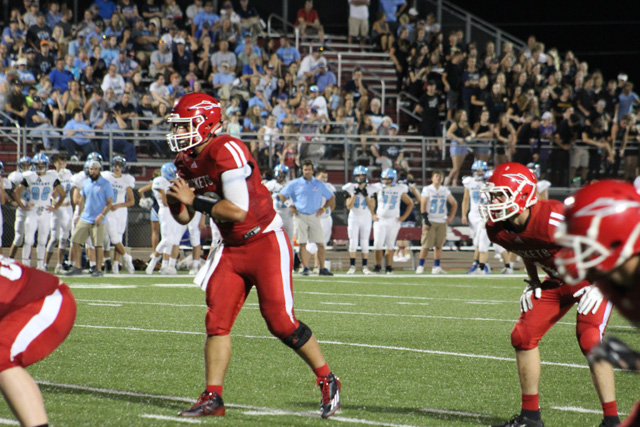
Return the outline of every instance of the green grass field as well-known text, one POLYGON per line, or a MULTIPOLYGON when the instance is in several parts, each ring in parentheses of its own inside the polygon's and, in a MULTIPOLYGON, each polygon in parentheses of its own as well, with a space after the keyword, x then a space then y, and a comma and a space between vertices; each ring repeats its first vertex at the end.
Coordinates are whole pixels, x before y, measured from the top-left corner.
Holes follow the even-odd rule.
MULTIPOLYGON (((288 347, 271 337, 259 313, 255 291, 251 294, 235 325, 232 336, 233 353, 224 393, 228 413, 225 418, 177 419, 178 411, 189 406, 204 388, 203 342, 204 338, 204 293, 187 276, 170 278, 140 276, 68 279, 79 306, 76 324, 68 339, 50 357, 28 369, 40 384, 52 425, 154 426, 196 424, 253 425, 325 425, 338 423, 389 426, 473 426, 504 422, 520 409, 520 396, 514 354, 508 335, 519 313, 519 297, 523 288, 522 278, 493 276, 485 277, 338 276, 329 279, 294 277, 296 315, 311 327, 318 338, 332 370, 342 379, 342 410, 328 421, 318 418, 320 394, 311 371, 288 347)), ((540 401, 546 426, 597 426, 602 418, 600 405, 589 377, 589 371, 575 339, 575 308, 544 337, 540 346, 543 362, 540 401)), ((616 371, 619 411, 626 414, 640 395, 640 376, 616 371)), ((617 314, 613 314, 608 331, 640 349, 640 334, 617 314)), ((0 403, 0 424, 13 424, 15 419, 5 403, 0 403)))

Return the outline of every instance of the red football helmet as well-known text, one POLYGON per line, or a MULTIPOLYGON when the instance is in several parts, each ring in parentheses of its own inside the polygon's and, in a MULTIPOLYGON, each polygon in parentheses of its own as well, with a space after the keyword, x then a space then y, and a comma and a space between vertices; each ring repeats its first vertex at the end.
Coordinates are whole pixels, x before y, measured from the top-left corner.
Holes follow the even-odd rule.
POLYGON ((555 260, 559 272, 567 283, 574 284, 584 280, 590 268, 605 273, 621 265, 633 255, 640 253, 640 196, 632 184, 620 181, 604 180, 584 187, 565 200, 565 221, 556 232, 555 238, 558 244, 566 247, 557 256, 555 260))
POLYGON ((519 163, 510 162, 502 164, 495 168, 492 175, 481 189, 485 202, 479 205, 480 211, 485 220, 490 219, 492 222, 503 221, 522 212, 537 202, 537 179, 533 173, 525 166, 519 163))
POLYGON ((167 136, 168 143, 172 151, 177 152, 191 149, 204 141, 212 134, 217 132, 221 129, 222 123, 221 106, 216 99, 209 95, 202 93, 190 93, 180 98, 175 104, 167 120, 171 127, 171 131, 167 136), (186 132, 178 132, 180 128, 186 128, 186 132))

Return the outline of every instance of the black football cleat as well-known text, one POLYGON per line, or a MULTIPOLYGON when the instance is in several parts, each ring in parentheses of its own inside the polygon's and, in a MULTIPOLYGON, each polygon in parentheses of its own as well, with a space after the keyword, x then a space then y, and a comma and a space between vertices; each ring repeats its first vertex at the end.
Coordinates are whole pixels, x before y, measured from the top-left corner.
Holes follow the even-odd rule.
POLYGON ((544 423, 541 419, 533 420, 522 415, 515 415, 514 417, 504 424, 493 426, 491 427, 544 427, 544 423))
POLYGON ((179 416, 186 417, 216 416, 225 416, 225 409, 223 399, 216 393, 212 393, 205 390, 199 397, 196 403, 190 408, 179 413, 179 416))
POLYGON ((326 376, 318 379, 318 385, 320 386, 322 395, 320 412, 322 418, 327 418, 333 415, 340 407, 340 396, 341 384, 339 380, 333 373, 330 373, 326 376))

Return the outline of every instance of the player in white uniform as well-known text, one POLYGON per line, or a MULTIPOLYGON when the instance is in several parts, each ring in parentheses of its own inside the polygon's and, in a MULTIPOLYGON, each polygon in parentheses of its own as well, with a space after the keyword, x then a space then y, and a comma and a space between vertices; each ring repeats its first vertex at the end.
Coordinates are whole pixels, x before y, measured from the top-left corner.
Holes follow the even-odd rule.
POLYGON ((47 246, 47 254, 45 266, 49 265, 55 248, 58 247, 57 262, 55 269, 55 274, 64 274, 65 272, 62 266, 64 255, 68 245, 68 240, 72 225, 73 210, 71 206, 71 183, 73 175, 66 167, 67 160, 65 152, 53 155, 51 160, 58 174, 61 187, 65 192, 65 198, 62 204, 52 215, 50 229, 50 237, 47 246))
MULTIPOLYGON (((22 246, 24 242, 24 227, 26 219, 26 211, 18 207, 15 214, 14 233, 14 239, 10 248, 9 257, 15 259, 18 248, 22 246)), ((8 175, 8 179, 12 186, 13 191, 23 182, 23 173, 33 170, 33 166, 32 159, 28 156, 24 156, 18 160, 17 170, 8 175)), ((27 205, 29 200, 30 194, 26 191, 21 198, 22 204, 27 205)))
MULTIPOLYGON (((0 205, 4 205, 8 199, 8 197, 5 190, 11 189, 12 187, 11 182, 6 178, 1 175, 4 173, 4 164, 0 160, 0 205)), ((3 218, 2 209, 0 206, 0 255, 4 254, 3 253, 2 249, 3 223, 3 218)))
POLYGON ((408 190, 407 185, 397 183, 397 170, 389 168, 382 171, 381 178, 382 183, 370 184, 375 193, 377 204, 376 213, 373 218, 375 261, 374 273, 381 273, 382 263, 382 251, 385 250, 386 266, 385 270, 387 274, 393 274, 393 268, 392 266, 395 243, 402 222, 406 220, 413 208, 413 203, 407 194, 408 190), (400 202, 401 200, 408 206, 404 214, 400 217, 400 202))
POLYGON ((362 255, 362 272, 367 275, 372 273, 367 266, 368 262, 369 243, 375 206, 375 201, 370 197, 375 191, 373 187, 368 184, 368 168, 361 166, 357 166, 353 172, 353 182, 348 183, 343 186, 342 190, 347 192, 349 196, 346 201, 346 206, 349 211, 348 220, 348 228, 350 267, 346 274, 355 274, 356 270, 356 252, 359 243, 362 255))
MULTIPOLYGON (((166 197, 166 192, 171 183, 177 176, 177 168, 173 163, 167 162, 161 168, 161 176, 154 179, 152 183, 152 189, 154 196, 160 205, 158 213, 161 231, 161 239, 156 249, 157 253, 162 254, 162 259, 161 274, 178 274, 175 267, 179 250, 179 245, 184 229, 173 217, 167 204, 166 197)), ((146 269, 146 274, 152 274, 158 261, 160 261, 160 257, 153 256, 146 269)))
POLYGON ((453 219, 457 210, 458 205, 448 188, 442 185, 444 175, 442 171, 437 170, 432 173, 432 184, 423 188, 421 196, 421 203, 420 207, 423 220, 423 225, 420 254, 419 259, 419 264, 416 270, 416 274, 421 274, 424 270, 424 263, 430 249, 435 247, 434 254, 434 262, 432 270, 432 274, 447 274, 440 265, 442 253, 442 248, 446 240, 447 226, 453 219), (447 203, 451 204, 451 212, 448 214, 447 203))
MULTIPOLYGON (((332 232, 333 222, 331 215, 332 210, 335 208, 335 197, 333 197, 329 205, 320 216, 320 221, 323 232, 323 243, 326 249, 330 240, 332 232)), ((332 184, 328 182, 328 174, 326 170, 323 166, 316 167, 314 172, 315 178, 323 182, 333 195, 336 190, 332 184)), ((320 263, 318 257, 317 247, 316 243, 308 242, 306 248, 310 253, 314 254, 314 262, 315 264, 314 273, 319 273, 320 267, 319 268, 320 263)), ((321 200, 322 206, 326 206, 327 200, 324 196, 321 200)))
POLYGON ((487 167, 487 163, 482 160, 476 160, 472 165, 473 176, 463 178, 462 182, 465 189, 462 204, 462 225, 470 225, 472 232, 474 249, 474 259, 471 269, 467 271, 467 274, 490 274, 490 268, 488 264, 488 251, 491 243, 488 237, 485 226, 485 222, 480 213, 479 206, 481 199, 481 194, 480 190, 484 185, 484 177, 487 167))
POLYGON ((537 198, 539 199, 548 200, 548 190, 551 186, 551 183, 547 180, 540 180, 540 165, 532 162, 527 164, 527 168, 538 178, 537 187, 537 191, 538 193, 537 198))
POLYGON ((293 249, 293 215, 289 206, 293 203, 290 199, 285 202, 281 201, 278 195, 283 188, 287 185, 289 174, 289 167, 285 165, 278 165, 274 167, 274 179, 265 182, 264 184, 272 195, 275 210, 280 216, 283 222, 283 227, 286 234, 290 241, 291 246, 293 249))
POLYGON ((27 211, 25 226, 25 232, 22 259, 22 263, 29 267, 31 263, 31 250, 35 242, 35 234, 38 233, 37 246, 37 268, 44 271, 45 267, 46 244, 48 240, 51 223, 52 212, 57 211, 64 201, 66 194, 60 183, 58 172, 48 169, 49 159, 45 153, 37 153, 32 160, 36 170, 23 173, 23 181, 16 189, 14 193, 14 199, 20 208, 27 211), (30 192, 30 200, 27 205, 23 204, 20 196, 25 192, 30 192))
POLYGON ((133 189, 135 186, 135 179, 132 175, 125 173, 126 167, 126 159, 118 155, 113 158, 111 163, 112 167, 112 171, 103 171, 102 176, 111 183, 114 193, 114 198, 111 210, 106 217, 106 232, 109 237, 110 243, 115 247, 114 260, 112 264, 112 273, 118 274, 120 268, 119 257, 122 256, 125 268, 132 275, 135 271, 131 254, 127 254, 122 243, 122 237, 126 229, 128 216, 128 208, 135 203, 133 189))

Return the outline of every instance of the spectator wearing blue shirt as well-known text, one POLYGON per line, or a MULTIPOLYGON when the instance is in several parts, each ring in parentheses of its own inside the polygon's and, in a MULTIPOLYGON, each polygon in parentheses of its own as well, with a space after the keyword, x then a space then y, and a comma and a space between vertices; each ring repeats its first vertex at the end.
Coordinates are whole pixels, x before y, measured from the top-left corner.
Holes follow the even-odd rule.
POLYGON ((625 82, 623 86, 622 85, 622 90, 618 97, 618 103, 616 107, 616 116, 619 123, 625 114, 631 114, 632 112, 633 106, 638 104, 639 97, 633 90, 634 85, 630 82, 625 82))
POLYGON ((117 43, 112 43, 109 37, 105 35, 102 38, 100 59, 104 59, 103 60, 107 66, 111 64, 115 58, 117 58, 118 54, 118 50, 117 43))
POLYGON ((211 29, 216 30, 219 25, 220 18, 214 11, 213 2, 209 1, 204 4, 204 10, 198 13, 194 18, 192 26, 192 34, 195 35, 197 29, 203 29, 203 22, 208 22, 211 29))
POLYGON ((252 53, 249 57, 249 63, 244 65, 242 68, 242 76, 258 75, 262 75, 263 71, 263 67, 258 63, 258 55, 252 53))
POLYGON ((62 14, 60 12, 60 5, 57 1, 49 2, 49 11, 46 13, 45 18, 46 25, 50 28, 53 29, 58 22, 60 22, 62 18, 62 14))
POLYGON ((302 275, 309 275, 309 268, 310 254, 305 246, 309 242, 317 243, 320 275, 333 276, 324 266, 325 252, 323 232, 320 217, 325 211, 335 203, 335 197, 323 182, 314 177, 314 166, 311 160, 307 159, 302 162, 302 176, 289 182, 279 193, 279 197, 284 204, 289 198, 294 202, 291 207, 294 217, 294 232, 296 239, 300 245, 300 256, 303 267, 302 275), (322 203, 323 197, 327 202, 322 203))
POLYGON ((264 87, 258 86, 255 90, 255 95, 249 99, 248 104, 248 109, 255 105, 259 106, 261 110, 269 112, 273 109, 272 108, 269 102, 264 95, 264 87))
POLYGON ((2 44, 7 45, 8 51, 12 51, 11 50, 17 39, 26 39, 26 31, 20 29, 19 24, 17 20, 14 19, 10 21, 10 25, 4 28, 2 35, 2 44))
POLYGON ((198 42, 201 42, 201 38, 206 35, 209 36, 210 40, 211 40, 212 44, 215 44, 216 34, 211 28, 211 24, 207 21, 203 21, 202 27, 197 29, 194 36, 198 42))
POLYGON ((326 61, 323 57, 316 66, 317 67, 316 72, 314 79, 320 93, 324 93, 325 89, 330 85, 334 85, 337 84, 337 79, 334 73, 328 70, 326 61))
POLYGON ((277 57, 288 67, 294 62, 298 63, 299 66, 301 57, 297 49, 293 46, 291 44, 288 38, 284 37, 281 37, 280 42, 280 46, 276 52, 277 57))
POLYGON ((95 277, 102 277, 103 249, 105 230, 105 218, 113 203, 114 193, 111 183, 101 176, 101 163, 96 160, 90 160, 88 164, 88 176, 83 183, 81 190, 81 198, 79 204, 80 217, 74 217, 75 228, 71 237, 71 259, 74 265, 66 275, 78 275, 82 273, 81 266, 81 245, 85 244, 88 238, 91 237, 96 250, 96 268, 91 274, 95 277))
POLYGON ((134 74, 140 70, 140 67, 138 63, 132 59, 126 56, 127 52, 125 48, 119 48, 117 57, 112 60, 111 64, 116 65, 117 69, 117 73, 121 75, 127 82, 132 78, 134 74))
POLYGON ((256 55, 261 56, 261 52, 259 47, 254 44, 252 44, 250 35, 245 35, 243 41, 237 45, 235 49, 234 50, 235 55, 237 56, 243 53, 245 49, 245 45, 250 44, 252 45, 252 50, 256 55))
POLYGON ((86 39, 84 33, 78 33, 77 37, 68 44, 68 54, 72 56, 77 58, 79 56, 79 52, 80 48, 87 48, 87 44, 85 43, 86 39))
POLYGON ((78 108, 73 111, 73 118, 66 123, 63 129, 64 131, 64 138, 61 142, 61 149, 66 150, 70 160, 73 156, 77 159, 76 151, 80 150, 84 153, 85 157, 92 152, 96 151, 95 147, 91 139, 94 135, 93 130, 83 119, 82 109, 78 108))
POLYGON ((117 9, 115 2, 111 0, 97 0, 92 4, 98 6, 98 15, 104 20, 110 20, 113 14, 117 9))
POLYGON ((65 60, 62 58, 58 58, 56 61, 56 68, 49 73, 49 79, 51 82, 53 89, 59 89, 62 94, 68 90, 68 84, 71 80, 75 80, 73 74, 69 71, 65 69, 65 60))
POLYGON ((387 17, 387 21, 395 32, 397 24, 397 19, 407 6, 408 4, 406 0, 379 0, 379 9, 383 11, 387 17), (398 5, 400 7, 398 10, 398 5))
POLYGON ((230 98, 230 92, 232 83, 235 79, 235 75, 229 72, 229 62, 222 62, 219 67, 218 72, 213 75, 212 80, 212 84, 214 91, 214 95, 218 98, 230 98))

